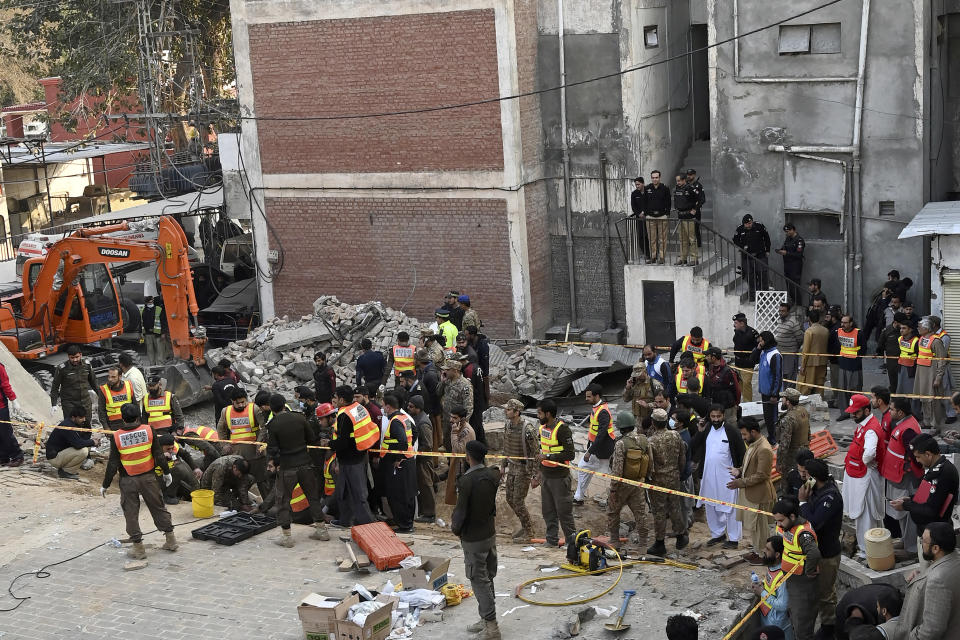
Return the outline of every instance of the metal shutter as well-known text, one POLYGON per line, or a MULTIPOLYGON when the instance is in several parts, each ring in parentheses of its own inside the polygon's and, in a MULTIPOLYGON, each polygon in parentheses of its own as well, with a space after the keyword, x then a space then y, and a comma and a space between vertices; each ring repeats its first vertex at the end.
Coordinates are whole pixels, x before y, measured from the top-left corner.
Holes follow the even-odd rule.
MULTIPOLYGON (((960 357, 960 317, 960 271, 954 270, 948 270, 942 273, 943 281, 943 325, 951 337, 950 357, 960 357)), ((960 379, 960 362, 955 361, 950 363, 952 377, 955 387, 960 379)))

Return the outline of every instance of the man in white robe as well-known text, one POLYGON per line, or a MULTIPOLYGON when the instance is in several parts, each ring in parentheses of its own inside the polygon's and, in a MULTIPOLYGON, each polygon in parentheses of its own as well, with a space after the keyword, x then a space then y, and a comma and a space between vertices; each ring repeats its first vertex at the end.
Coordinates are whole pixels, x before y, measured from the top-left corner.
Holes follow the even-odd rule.
POLYGON ((866 557, 865 535, 870 529, 881 527, 884 511, 884 481, 878 470, 877 451, 883 451, 886 445, 882 428, 879 421, 872 415, 870 401, 864 394, 854 394, 850 400, 850 404, 845 410, 857 423, 854 439, 847 452, 842 487, 842 495, 845 515, 855 521, 858 547, 858 554, 861 559, 866 557))
MULTIPOLYGON (((730 470, 741 466, 746 448, 738 429, 724 423, 724 409, 722 405, 714 404, 709 411, 710 422, 692 438, 691 445, 698 460, 703 456, 699 466, 702 473, 700 495, 736 505, 738 497, 738 490, 727 488, 727 484, 733 479, 730 470)), ((711 502, 699 501, 698 506, 705 506, 706 520, 711 533, 711 538, 707 544, 711 546, 723 543, 724 548, 733 549, 738 548, 743 524, 737 519, 732 506, 721 505, 711 502)))

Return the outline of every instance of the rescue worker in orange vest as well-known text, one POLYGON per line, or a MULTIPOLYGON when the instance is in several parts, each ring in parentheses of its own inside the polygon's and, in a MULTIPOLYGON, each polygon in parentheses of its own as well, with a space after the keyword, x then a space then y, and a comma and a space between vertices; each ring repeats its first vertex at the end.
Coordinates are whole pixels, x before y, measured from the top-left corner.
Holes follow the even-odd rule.
POLYGON ((170 514, 164 504, 160 485, 170 486, 174 478, 168 473, 162 474, 162 482, 158 482, 155 467, 165 468, 167 461, 159 442, 148 425, 141 424, 140 408, 135 404, 127 402, 120 410, 123 423, 111 438, 111 447, 100 495, 104 497, 115 475, 119 472, 120 478, 121 507, 126 521, 126 531, 133 546, 126 555, 135 559, 146 559, 146 552, 142 542, 142 534, 139 523, 140 500, 146 505, 157 529, 165 534, 165 542, 162 548, 169 551, 176 551, 178 547, 170 514))
MULTIPOLYGON (((947 370, 947 350, 938 334, 930 317, 923 317, 918 325, 919 340, 916 372, 913 394, 924 396, 945 396, 944 383, 947 370)), ((929 398, 919 400, 922 411, 922 424, 924 429, 933 429, 938 432, 944 425, 947 417, 942 401, 929 398)), ((917 408, 914 404, 914 414, 917 408)))
POLYGON ((778 535, 768 537, 762 550, 761 562, 766 566, 766 571, 762 578, 762 582, 753 582, 754 593, 761 598, 760 608, 761 620, 761 626, 773 626, 783 630, 785 637, 793 637, 793 629, 788 613, 789 601, 784 580, 784 574, 781 569, 783 552, 783 538, 778 535))
POLYGON ((541 487, 541 502, 542 514, 546 527, 545 546, 555 548, 559 545, 559 531, 561 527, 567 541, 574 540, 576 533, 573 511, 572 479, 568 469, 556 464, 560 462, 569 464, 575 458, 575 448, 570 427, 557 419, 557 405, 552 399, 544 399, 537 404, 541 449, 537 459, 540 469, 539 476, 535 475, 531 482, 531 488, 541 487))
POLYGON ((383 475, 386 497, 396 525, 393 529, 399 533, 412 533, 414 529, 413 520, 416 508, 417 486, 415 446, 417 436, 414 419, 401 409, 401 401, 397 394, 389 391, 384 397, 384 409, 389 421, 381 446, 382 450, 396 451, 400 453, 381 453, 380 471, 383 475))
POLYGON ((197 426, 185 427, 182 425, 175 432, 181 444, 191 447, 203 453, 204 457, 200 465, 200 470, 206 470, 212 462, 220 457, 220 451, 217 447, 219 438, 216 430, 210 427, 204 426, 197 426))
POLYGON ((165 473, 173 475, 173 483, 163 488, 164 502, 169 505, 178 505, 181 499, 189 500, 192 491, 200 488, 199 480, 202 476, 202 471, 198 468, 185 448, 179 445, 172 434, 155 434, 156 439, 160 442, 167 464, 165 468, 155 469, 159 476, 165 473))
MULTIPOLYGON (((416 372, 414 357, 415 355, 416 347, 411 344, 409 332, 402 331, 397 334, 397 344, 392 347, 388 354, 387 361, 387 371, 392 372, 396 388, 401 385, 401 376, 405 371, 416 372)), ((381 384, 386 385, 389 373, 386 374, 381 384)))
POLYGON ((842 484, 842 495, 845 514, 855 521, 859 556, 866 559, 865 535, 867 531, 881 526, 884 510, 884 485, 878 469, 885 449, 885 440, 880 422, 871 414, 871 402, 864 394, 854 394, 850 400, 850 404, 846 410, 857 423, 853 441, 848 449, 844 464, 845 469, 842 484))
POLYGON ((777 525, 776 533, 783 538, 783 549, 781 569, 784 573, 789 602, 790 617, 794 628, 796 640, 814 640, 814 628, 818 613, 817 577, 820 569, 819 565, 821 557, 815 532, 809 522, 799 515, 799 503, 794 497, 784 497, 773 505, 772 512, 777 525))
POLYGON ((919 344, 919 338, 912 326, 905 321, 905 315, 901 313, 896 313, 895 320, 899 327, 899 336, 898 340, 899 354, 897 361, 898 368, 896 392, 907 395, 913 393, 919 344))
POLYGON ((683 394, 693 393, 709 397, 706 388, 707 383, 706 376, 706 367, 702 364, 696 364, 694 360, 688 356, 681 356, 673 382, 674 403, 677 397, 683 394), (689 382, 694 379, 698 380, 697 390, 695 391, 689 387, 689 382))
POLYGON ((98 411, 101 424, 107 429, 112 430, 120 428, 123 424, 121 413, 121 407, 127 403, 135 403, 132 382, 122 379, 122 373, 118 367, 112 367, 108 370, 107 382, 98 388, 98 411))
POLYGON ((217 426, 218 438, 225 444, 221 444, 223 455, 240 454, 249 464, 249 472, 256 480, 262 497, 267 495, 272 487, 266 472, 266 460, 265 447, 254 443, 266 443, 267 437, 266 421, 261 410, 248 400, 246 391, 238 387, 232 391, 231 404, 222 411, 217 426))
POLYGON ((150 425, 158 435, 179 431, 183 429, 184 423, 184 416, 178 399, 172 392, 163 390, 162 379, 158 376, 152 376, 147 383, 147 394, 143 399, 143 414, 150 425))
POLYGON ((285 410, 285 398, 279 394, 272 394, 270 401, 270 408, 274 415, 269 428, 267 453, 278 471, 276 481, 277 519, 282 531, 282 536, 274 541, 277 545, 288 548, 295 546, 291 530, 292 507, 298 505, 300 496, 294 496, 294 489, 299 486, 309 507, 315 530, 309 536, 315 540, 328 541, 330 537, 325 525, 322 509, 321 495, 318 479, 308 447, 318 445, 319 441, 303 414, 285 410))
MULTIPOLYGON (((310 525, 314 523, 309 510, 309 503, 300 485, 296 484, 293 488, 289 504, 293 523, 304 525, 310 525)), ((279 511, 279 500, 278 491, 280 487, 276 480, 278 470, 272 460, 268 459, 267 466, 267 472, 274 481, 274 490, 256 507, 259 512, 276 517, 279 511)))
POLYGON ((706 350, 710 347, 710 341, 703 338, 703 332, 701 327, 696 326, 691 328, 689 333, 676 341, 671 347, 669 360, 672 365, 675 358, 678 353, 682 354, 686 352, 690 352, 698 365, 703 365, 706 350))
POLYGON ((904 549, 912 553, 916 553, 918 533, 916 525, 910 517, 908 512, 892 508, 889 503, 902 498, 908 498, 915 493, 924 474, 922 466, 916 461, 910 448, 910 444, 914 437, 921 433, 921 427, 911 413, 911 402, 909 398, 896 397, 893 401, 890 411, 892 427, 880 465, 880 473, 885 481, 885 514, 898 520, 904 549))
POLYGON ((379 426, 373 423, 367 410, 355 401, 353 388, 347 385, 341 385, 335 390, 334 401, 338 410, 332 444, 339 468, 339 472, 336 477, 336 496, 340 519, 333 524, 345 526, 371 523, 373 519, 368 503, 367 466, 367 450, 375 446, 379 440, 380 433, 379 426))
MULTIPOLYGON (((585 391, 585 399, 592 406, 589 421, 588 442, 587 449, 577 466, 609 474, 610 470, 610 459, 613 454, 615 443, 617 438, 611 412, 607 404, 601 396, 602 388, 601 384, 593 383, 588 386, 585 391)), ((583 471, 578 471, 577 484, 573 499, 574 506, 582 506, 588 486, 593 478, 593 474, 583 471)))
MULTIPOLYGON (((866 346, 869 335, 857 327, 853 318, 848 314, 841 317, 840 326, 833 330, 830 337, 829 346, 830 353, 838 354, 835 366, 840 378, 834 382, 841 391, 837 391, 837 406, 842 408, 849 405, 851 394, 858 393, 863 389, 863 377, 861 352, 866 346)), ((850 418, 850 413, 844 412, 836 420, 842 421, 850 418)))

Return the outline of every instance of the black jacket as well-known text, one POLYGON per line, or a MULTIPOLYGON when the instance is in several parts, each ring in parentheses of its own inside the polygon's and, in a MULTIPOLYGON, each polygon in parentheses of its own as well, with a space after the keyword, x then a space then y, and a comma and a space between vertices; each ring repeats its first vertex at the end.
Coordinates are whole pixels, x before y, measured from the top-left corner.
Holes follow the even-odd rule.
POLYGON ((307 445, 314 445, 319 444, 303 413, 288 411, 283 411, 272 418, 269 424, 267 454, 277 466, 286 469, 311 465, 312 461, 307 445))
POLYGON ((652 217, 666 217, 672 208, 671 203, 671 189, 662 183, 656 186, 652 184, 647 185, 645 189, 646 203, 646 215, 657 214, 652 217))
POLYGON ((423 390, 422 394, 425 402, 425 411, 431 415, 439 415, 441 412, 441 405, 438 391, 439 383, 439 376, 435 364, 430 362, 422 369, 418 370, 417 376, 423 390))
POLYGON ((144 306, 141 312, 141 334, 147 334, 166 335, 168 333, 167 320, 164 307, 160 305, 155 305, 152 309, 144 306), (159 310, 161 328, 159 334, 155 330, 156 311, 159 310))
POLYGON ((751 360, 752 351, 757 347, 758 343, 759 333, 753 328, 748 325, 742 330, 734 330, 733 341, 735 353, 734 360, 735 365, 742 368, 752 367, 751 360))
POLYGON ((752 226, 749 230, 743 225, 738 226, 733 237, 733 242, 747 253, 758 258, 763 258, 769 253, 771 246, 771 241, 768 233, 763 224, 754 221, 752 226))
POLYGON ((958 471, 954 465, 941 455, 938 461, 924 475, 920 490, 909 500, 904 502, 904 507, 910 514, 918 530, 922 532, 926 525, 932 522, 951 522, 953 507, 957 503, 958 485, 958 471), (916 502, 916 496, 923 490, 925 485, 929 485, 932 489, 923 504, 916 502))
POLYGON ((824 487, 819 490, 815 489, 807 502, 800 504, 800 515, 809 521, 817 535, 818 545, 823 558, 833 558, 842 552, 840 538, 843 520, 843 502, 840 491, 831 478, 824 487))
POLYGON ((638 216, 644 212, 646 208, 646 197, 644 189, 635 189, 631 194, 631 210, 633 215, 638 216))
MULTIPOLYGON (((703 429, 691 435, 691 446, 693 453, 693 459, 697 464, 697 478, 702 476, 705 459, 707 437, 713 426, 708 422, 703 429)), ((746 448, 739 430, 725 422, 723 426, 730 451, 734 467, 741 467, 746 448)))
POLYGON ((674 187, 673 197, 674 199, 673 203, 678 212, 679 219, 695 219, 695 199, 690 189, 685 185, 674 187))
MULTIPOLYGON (((95 446, 93 440, 89 438, 90 431, 77 431, 61 429, 54 429, 50 435, 46 443, 46 458, 51 459, 56 458, 59 452, 68 448, 73 448, 80 449, 95 446)), ((78 426, 69 418, 60 423, 61 426, 76 427, 78 426)))
POLYGON ((336 386, 335 371, 326 363, 323 367, 318 367, 314 370, 313 375, 314 384, 317 402, 321 404, 331 402, 336 386))
POLYGON ((464 541, 473 542, 484 540, 495 536, 496 495, 499 483, 498 472, 484 465, 476 465, 467 470, 457 481, 457 502, 453 512, 451 526, 452 532, 464 541))

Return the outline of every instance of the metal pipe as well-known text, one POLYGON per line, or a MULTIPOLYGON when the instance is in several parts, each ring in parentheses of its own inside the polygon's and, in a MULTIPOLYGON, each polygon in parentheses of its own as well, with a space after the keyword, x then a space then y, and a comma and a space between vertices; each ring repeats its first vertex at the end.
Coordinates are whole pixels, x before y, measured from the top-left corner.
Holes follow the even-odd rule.
POLYGON ((862 0, 862 10, 854 122, 852 141, 853 150, 851 195, 854 257, 852 287, 854 295, 853 306, 858 314, 863 308, 863 283, 862 264, 863 258, 862 241, 863 231, 861 227, 862 201, 861 156, 865 79, 871 0, 862 0))
POLYGON ((739 51, 739 21, 738 0, 733 0, 733 45, 734 49, 733 56, 733 65, 734 79, 739 78, 740 74, 739 51))
POLYGON ((797 146, 775 145, 772 144, 767 147, 769 151, 775 152, 798 153, 853 153, 855 148, 851 145, 846 146, 838 145, 819 145, 797 146))
POLYGON ((578 327, 574 254, 574 241, 572 225, 570 170, 566 112, 566 86, 564 35, 564 0, 557 0, 558 8, 558 29, 560 88, 560 107, 562 150, 564 200, 566 235, 566 242, 570 303, 570 322, 574 327, 578 327))
POLYGON ((608 205, 607 182, 607 156, 601 151, 600 156, 601 188, 602 204, 604 217, 603 221, 604 233, 604 240, 607 263, 607 274, 609 294, 610 319, 609 328, 613 329, 617 328, 617 323, 615 309, 615 299, 614 294, 615 290, 613 277, 614 273, 613 259, 611 247, 611 236, 609 227, 610 221, 610 214, 608 205))

